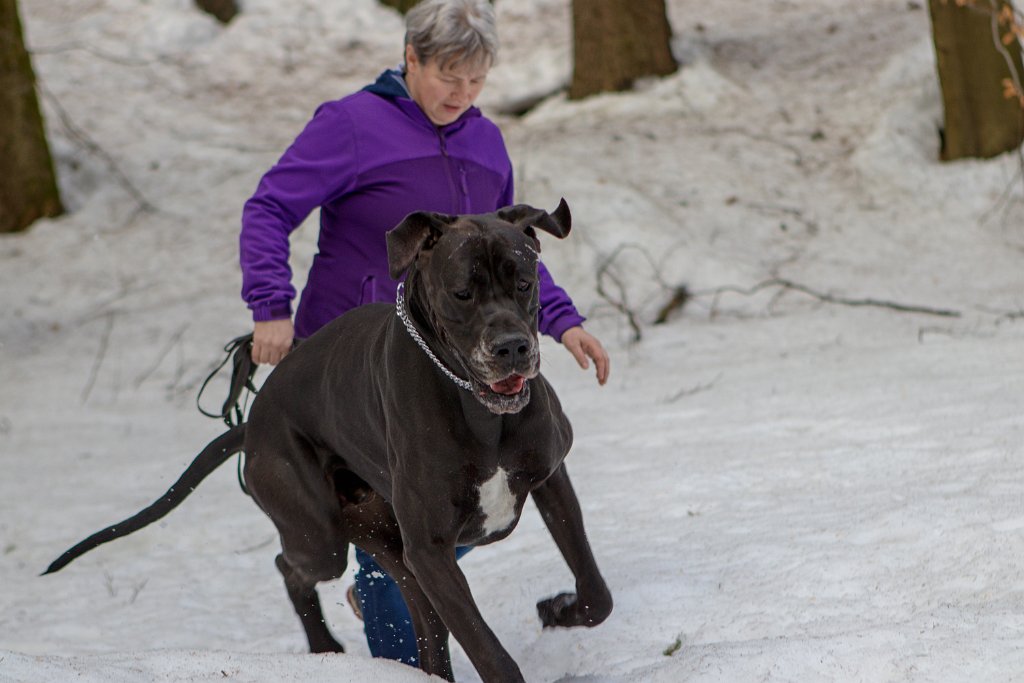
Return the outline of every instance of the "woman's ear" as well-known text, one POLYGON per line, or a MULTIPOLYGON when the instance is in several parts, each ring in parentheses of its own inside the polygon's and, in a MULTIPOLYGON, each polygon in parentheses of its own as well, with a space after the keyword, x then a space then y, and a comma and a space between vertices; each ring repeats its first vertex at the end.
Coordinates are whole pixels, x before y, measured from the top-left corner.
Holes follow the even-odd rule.
POLYGON ((405 49, 405 60, 406 72, 408 73, 419 68, 419 59, 412 45, 410 44, 406 44, 405 49))

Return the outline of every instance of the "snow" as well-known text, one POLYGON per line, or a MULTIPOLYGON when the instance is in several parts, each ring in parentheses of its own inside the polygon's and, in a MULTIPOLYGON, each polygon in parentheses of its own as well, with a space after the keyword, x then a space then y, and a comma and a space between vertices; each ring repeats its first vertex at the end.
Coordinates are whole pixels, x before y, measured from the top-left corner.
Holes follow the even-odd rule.
MULTIPOLYGON (((574 232, 564 241, 544 239, 542 256, 613 354, 612 376, 603 389, 553 342, 544 344, 544 367, 573 421, 577 441, 568 461, 596 555, 617 602, 610 620, 595 629, 542 631, 533 604, 573 583, 532 505, 508 540, 474 551, 461 562, 484 616, 531 681, 631 682, 785 680, 936 681, 1015 680, 1024 676, 1024 612, 1021 382, 1024 299, 1024 191, 1017 156, 942 165, 936 161, 941 112, 926 7, 903 0, 792 0, 769 3, 671 1, 679 74, 574 104, 555 94, 521 120, 498 115, 517 168, 519 200, 552 209, 564 195, 573 210, 574 232), (882 307, 829 304, 799 291, 756 285, 779 277, 827 295, 955 310, 958 318, 905 313, 882 307), (651 323, 679 285, 694 296, 663 325, 651 323), (609 299, 624 299, 640 323, 641 341, 609 299)), ((191 9, 190 1, 35 0, 21 3, 69 214, 0 240, 0 462, 0 681, 425 681, 410 668, 369 658, 359 625, 343 601, 349 575, 322 589, 331 627, 350 650, 342 656, 309 655, 273 563, 277 541, 271 524, 239 490, 233 466, 224 466, 162 523, 88 554, 55 576, 37 576, 65 547, 153 501, 221 427, 195 413, 194 395, 223 343, 250 327, 238 297, 237 226, 242 202, 319 103, 358 88, 400 57, 401 20, 369 0, 250 1, 227 29, 191 9)), ((480 102, 489 113, 552 90, 569 76, 570 34, 568 0, 498 2, 504 51, 480 102)), ((296 282, 300 287, 315 245, 315 217, 293 239, 296 282)), ((462 651, 452 643, 457 680, 479 680, 462 651)))

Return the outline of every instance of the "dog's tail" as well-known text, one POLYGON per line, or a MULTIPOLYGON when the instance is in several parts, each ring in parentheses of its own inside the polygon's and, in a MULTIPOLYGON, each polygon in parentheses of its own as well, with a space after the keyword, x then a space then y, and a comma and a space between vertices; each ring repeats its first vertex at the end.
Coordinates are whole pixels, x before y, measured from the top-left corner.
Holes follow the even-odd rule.
POLYGON ((110 526, 88 537, 66 551, 52 563, 42 575, 50 574, 58 571, 78 557, 102 544, 130 534, 141 529, 165 516, 181 503, 199 484, 205 478, 233 455, 242 450, 245 428, 244 422, 222 434, 206 446, 165 494, 151 505, 121 522, 110 526))

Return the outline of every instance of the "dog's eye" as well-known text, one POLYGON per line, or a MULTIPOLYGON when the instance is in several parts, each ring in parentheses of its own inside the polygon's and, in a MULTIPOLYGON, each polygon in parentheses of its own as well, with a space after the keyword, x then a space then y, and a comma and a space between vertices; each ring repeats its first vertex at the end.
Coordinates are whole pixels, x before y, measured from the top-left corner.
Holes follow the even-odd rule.
POLYGON ((520 280, 517 285, 518 292, 524 292, 528 291, 532 287, 532 283, 527 280, 520 280))
POLYGON ((458 291, 453 294, 456 299, 463 301, 468 301, 472 295, 469 289, 463 290, 458 291))

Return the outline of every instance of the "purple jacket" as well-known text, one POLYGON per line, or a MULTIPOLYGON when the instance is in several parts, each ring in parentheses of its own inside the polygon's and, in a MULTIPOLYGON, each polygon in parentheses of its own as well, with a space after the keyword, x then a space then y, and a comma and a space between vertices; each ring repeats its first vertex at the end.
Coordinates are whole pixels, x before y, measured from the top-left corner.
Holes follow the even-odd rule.
MULTIPOLYGON (((423 210, 453 214, 486 213, 513 203, 512 167, 498 128, 473 107, 448 126, 436 127, 409 96, 399 71, 387 71, 373 85, 340 100, 324 103, 277 163, 262 178, 255 194, 245 203, 240 240, 243 295, 256 321, 289 318, 294 295, 289 264, 289 235, 317 206, 321 208, 318 247, 295 317, 296 337, 306 337, 343 312, 367 302, 394 301, 398 282, 389 277, 385 234, 412 211, 423 210)), ((584 321, 565 292, 540 265, 540 330, 558 340, 564 331, 584 321)))

